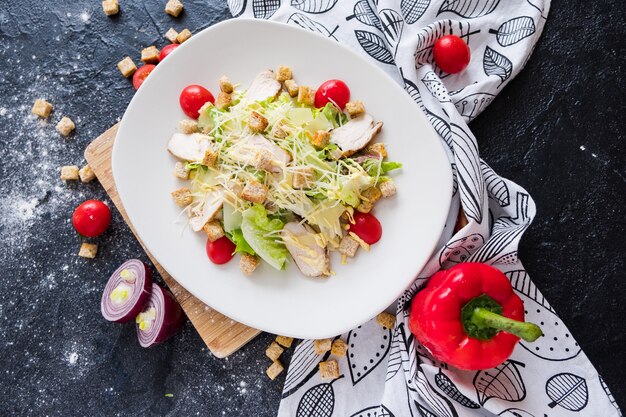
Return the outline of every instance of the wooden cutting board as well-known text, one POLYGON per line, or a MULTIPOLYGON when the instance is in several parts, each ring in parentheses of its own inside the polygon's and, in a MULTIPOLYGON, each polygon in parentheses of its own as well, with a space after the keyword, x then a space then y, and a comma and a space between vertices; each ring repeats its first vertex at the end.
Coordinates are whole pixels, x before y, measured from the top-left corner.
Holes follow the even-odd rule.
POLYGON ((169 275, 146 249, 129 220, 117 192, 112 173, 111 164, 112 147, 116 136, 118 125, 115 125, 92 142, 86 149, 84 155, 89 165, 141 245, 172 292, 207 346, 216 357, 223 358, 236 351, 260 333, 260 331, 232 320, 209 307, 189 293, 169 275))

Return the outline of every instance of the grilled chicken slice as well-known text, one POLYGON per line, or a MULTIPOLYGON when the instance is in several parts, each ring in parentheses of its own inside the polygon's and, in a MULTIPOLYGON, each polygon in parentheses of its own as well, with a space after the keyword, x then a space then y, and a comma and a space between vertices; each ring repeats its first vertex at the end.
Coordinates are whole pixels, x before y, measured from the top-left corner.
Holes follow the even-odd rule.
POLYGON ((191 210, 191 216, 189 223, 193 231, 197 232, 201 230, 207 222, 213 219, 217 215, 223 204, 224 198, 223 191, 220 189, 207 192, 204 201, 197 207, 191 210))
POLYGON ((285 225, 282 231, 282 235, 284 243, 298 267, 305 276, 312 277, 317 277, 323 275, 327 275, 329 271, 330 262, 328 253, 326 249, 319 246, 315 237, 316 233, 309 227, 303 225, 298 222, 290 222, 285 225))
POLYGON ((290 154, 266 138, 259 134, 255 134, 243 138, 232 147, 228 151, 231 158, 241 163, 263 169, 267 169, 264 163, 268 158, 271 166, 270 170, 273 172, 281 172, 283 166, 290 162, 291 158, 290 154))
POLYGON ((382 129, 383 123, 381 122, 374 123, 372 116, 368 114, 364 114, 352 119, 346 124, 331 131, 330 142, 337 145, 342 150, 342 157, 346 157, 351 155, 364 148, 382 129))
POLYGON ((280 92, 282 88, 281 84, 276 79, 274 72, 271 70, 266 70, 257 75, 248 89, 246 95, 247 99, 254 101, 263 101, 270 97, 276 97, 280 92))
POLYGON ((198 162, 202 161, 205 155, 206 151, 212 149, 211 137, 198 133, 190 134, 174 133, 168 143, 168 151, 176 157, 185 161, 194 162, 198 162))

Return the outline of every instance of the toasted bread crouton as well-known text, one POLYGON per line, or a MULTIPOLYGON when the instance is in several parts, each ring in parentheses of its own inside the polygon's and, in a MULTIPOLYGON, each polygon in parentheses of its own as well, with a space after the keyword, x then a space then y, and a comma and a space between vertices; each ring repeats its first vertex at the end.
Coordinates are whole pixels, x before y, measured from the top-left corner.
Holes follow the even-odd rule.
POLYGON ((376 187, 370 187, 363 191, 361 194, 362 199, 373 204, 375 203, 381 198, 382 194, 380 190, 376 187))
POLYGON ((373 203, 366 201, 361 201, 359 205, 356 208, 357 211, 363 213, 368 213, 372 210, 373 206, 373 203))
POLYGON ((176 162, 174 169, 174 175, 178 178, 185 180, 189 179, 189 176, 190 172, 187 168, 185 163, 178 161, 180 162, 176 162))
POLYGON ((102 6, 104 13, 108 16, 110 16, 115 15, 119 13, 119 5, 118 0, 106 0, 102 1, 102 6))
POLYGON ((231 94, 220 91, 216 100, 214 104, 216 108, 221 109, 223 110, 229 108, 232 102, 232 98, 231 94))
POLYGON ((137 68, 131 58, 127 56, 117 64, 118 69, 119 69, 123 76, 127 78, 133 75, 137 68))
POLYGON ((279 66, 276 75, 276 80, 280 82, 283 82, 292 79, 292 71, 290 67, 286 66, 279 66))
POLYGON ((315 354, 319 355, 324 353, 330 351, 332 346, 332 342, 331 339, 317 339, 319 340, 314 340, 314 350, 315 354))
POLYGON ((31 112, 36 115, 43 118, 48 118, 52 112, 53 108, 52 104, 43 99, 37 99, 34 104, 32 108, 31 112))
POLYGON ((348 235, 345 235, 342 239, 338 248, 338 252, 349 257, 354 257, 359 247, 358 242, 348 235))
POLYGON ((221 224, 218 220, 211 220, 204 225, 202 229, 208 236, 208 240, 212 242, 224 236, 225 236, 224 230, 221 224))
POLYGON ((256 269, 260 265, 260 260, 257 256, 248 254, 244 252, 241 256, 239 266, 241 271, 246 275, 251 275, 256 269))
POLYGON ((254 180, 251 180, 247 182, 242 191, 241 196, 244 200, 256 203, 262 204, 265 200, 268 192, 268 188, 264 185, 254 180))
POLYGON ((250 130, 254 133, 260 133, 264 131, 267 127, 269 123, 267 119, 262 115, 256 111, 252 111, 249 117, 248 122, 248 126, 250 130))
POLYGON ((190 119, 184 119, 179 122, 179 131, 182 133, 187 134, 198 133, 199 131, 199 126, 197 122, 197 121, 190 119))
POLYGON ((61 118, 61 119, 57 124, 55 128, 60 134, 66 137, 75 129, 75 124, 69 117, 65 116, 61 118))
POLYGON ((284 351, 284 348, 279 345, 279 344, 273 341, 272 341, 268 348, 267 348, 265 352, 266 356, 272 360, 272 361, 276 361, 284 351))
POLYGON ((258 149, 255 153, 254 157, 252 161, 252 165, 256 168, 265 171, 272 172, 274 167, 273 161, 275 156, 269 151, 265 149, 258 149))
POLYGON ((379 324, 387 329, 393 329, 395 325, 396 318, 394 315, 387 312, 382 312, 377 316, 376 320, 378 324, 379 324))
POLYGON ((266 371, 267 376, 272 380, 274 380, 284 369, 284 368, 280 362, 276 360, 270 366, 266 371))
POLYGON ((292 172, 292 185, 294 189, 305 189, 310 188, 312 182, 314 177, 314 171, 313 167, 295 167, 292 172))
POLYGON ((233 93, 234 89, 234 87, 232 83, 231 83, 226 75, 223 75, 219 80, 219 87, 222 92, 229 94, 233 93))
POLYGON ((360 247, 367 251, 369 251, 371 246, 361 238, 355 233, 353 231, 349 231, 348 234, 351 238, 355 240, 360 247))
POLYGON ((172 192, 171 194, 176 204, 182 207, 189 205, 193 200, 190 189, 186 187, 183 187, 179 189, 172 192))
POLYGON ((339 378, 339 366, 336 360, 330 360, 324 361, 319 363, 320 378, 324 379, 335 379, 339 378))
POLYGON ((168 0, 167 4, 166 2, 165 12, 170 15, 177 18, 182 11, 183 9, 183 3, 178 0, 168 0))
POLYGON ((97 244, 86 243, 86 242, 81 245, 78 255, 78 256, 91 259, 95 258, 97 253, 98 248, 97 244))
POLYGON ((276 342, 286 348, 290 348, 292 345, 294 339, 290 337, 282 336, 281 337, 280 335, 276 337, 276 342))
POLYGON ((350 102, 346 103, 345 110, 351 117, 354 117, 365 112, 365 108, 363 103, 360 101, 352 101, 354 102, 350 102))
POLYGON ((209 167, 215 167, 217 163, 218 157, 218 153, 210 149, 209 149, 205 151, 205 154, 202 161, 201 160, 201 164, 206 166, 209 167))
POLYGON ((323 130, 317 130, 313 135, 310 141, 311 141, 312 145, 318 149, 322 149, 323 148, 329 144, 330 136, 330 132, 323 130))
POLYGON ((284 126, 285 126, 284 121, 285 120, 281 120, 274 124, 272 128, 272 134, 275 138, 282 139, 286 138, 288 135, 287 131, 285 131, 284 126))
POLYGON ((184 43, 185 41, 189 39, 192 35, 191 31, 185 28, 180 32, 178 34, 176 38, 176 41, 180 44, 184 43))
POLYGON ((177 39, 178 33, 174 28, 170 28, 165 34, 164 37, 172 43, 177 43, 177 39))
POLYGON ((392 180, 388 180, 379 184, 379 188, 381 192, 382 197, 387 198, 392 196, 396 194, 397 190, 395 184, 392 180))
POLYGON ((154 46, 150 46, 141 50, 141 61, 145 63, 146 64, 158 64, 159 62, 160 51, 154 46))
POLYGON ((297 102, 301 104, 309 105, 310 106, 314 105, 315 97, 315 90, 310 89, 310 87, 306 86, 300 86, 298 90, 297 102))
POLYGON ((341 357, 341 356, 345 356, 348 347, 346 342, 345 342, 341 339, 336 339, 332 344, 331 349, 331 353, 334 355, 341 357))
POLYGON ((96 177, 95 173, 93 171, 89 165, 84 165, 79 171, 79 175, 81 182, 86 183, 93 181, 96 177))
POLYGON ((365 153, 368 154, 372 154, 377 155, 381 158, 383 158, 387 157, 387 153, 386 146, 382 143, 373 143, 365 148, 365 153))
POLYGON ((284 85, 288 93, 291 97, 293 97, 297 96, 299 91, 299 87, 297 83, 293 80, 289 79, 284 81, 284 85))
POLYGON ((64 166, 62 167, 61 168, 61 174, 60 176, 61 180, 65 181, 74 180, 78 180, 79 178, 79 167, 77 166, 64 166))

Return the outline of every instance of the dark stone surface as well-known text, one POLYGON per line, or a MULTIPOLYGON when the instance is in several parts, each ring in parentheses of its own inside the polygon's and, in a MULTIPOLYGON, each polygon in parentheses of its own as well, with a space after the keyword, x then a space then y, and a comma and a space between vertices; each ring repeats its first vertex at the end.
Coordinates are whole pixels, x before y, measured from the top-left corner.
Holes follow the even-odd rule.
MULTIPOLYGON (((162 2, 123 2, 120 16, 106 19, 97 0, 0 2, 0 141, 3 158, 0 181, 0 377, 2 382, 0 414, 14 416, 113 416, 149 415, 272 416, 277 412, 282 378, 271 383, 263 374, 268 362, 263 352, 271 337, 265 334, 225 361, 213 358, 189 324, 181 336, 149 351, 138 346, 132 325, 113 325, 102 320, 99 311, 100 292, 109 273, 127 257, 145 257, 118 214, 114 212, 112 227, 96 241, 101 245, 98 258, 90 262, 75 256, 81 241, 68 222, 74 206, 88 198, 107 199, 98 182, 64 186, 58 179, 58 165, 81 164, 83 148, 121 116, 134 91, 114 65, 126 54, 138 61, 139 49, 151 44, 164 45, 162 34, 171 26, 197 31, 228 16, 224 1, 186 1, 184 15, 176 20, 162 13, 162 2), (38 97, 46 97, 56 106, 49 126, 29 117, 31 104, 38 97), (69 139, 58 137, 53 126, 64 113, 76 120, 77 132, 69 139)), ((525 186, 538 204, 538 217, 522 241, 521 256, 534 279, 608 383, 621 406, 626 408, 626 361, 624 245, 622 235, 625 230, 623 204, 626 199, 626 171, 623 106, 624 25, 625 5, 622 0, 598 2, 555 0, 543 37, 527 67, 471 125, 481 145, 482 156, 501 174, 525 186)))

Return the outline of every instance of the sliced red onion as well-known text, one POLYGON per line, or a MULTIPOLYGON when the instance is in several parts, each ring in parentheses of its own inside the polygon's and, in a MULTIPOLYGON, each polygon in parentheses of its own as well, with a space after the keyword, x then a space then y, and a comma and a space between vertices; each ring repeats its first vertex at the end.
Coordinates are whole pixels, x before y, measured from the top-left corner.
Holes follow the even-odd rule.
POLYGON ((122 323, 133 320, 142 309, 148 300, 150 296, 152 285, 151 273, 149 269, 142 261, 136 259, 132 259, 125 262, 113 273, 105 287, 101 301, 101 312, 105 319, 114 322, 122 323))
POLYGON ((136 316, 137 334, 141 347, 149 347, 154 344, 160 343, 165 341, 181 330, 184 320, 184 316, 181 307, 176 301, 173 295, 167 290, 162 288, 156 284, 152 284, 152 289, 150 298, 141 312, 136 316))

